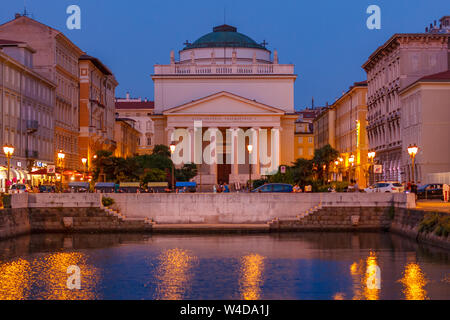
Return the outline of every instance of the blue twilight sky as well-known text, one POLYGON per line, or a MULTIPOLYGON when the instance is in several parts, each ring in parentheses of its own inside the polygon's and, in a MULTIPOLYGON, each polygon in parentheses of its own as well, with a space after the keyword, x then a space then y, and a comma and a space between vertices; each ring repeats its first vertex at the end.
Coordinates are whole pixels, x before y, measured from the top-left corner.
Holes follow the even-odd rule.
POLYGON ((406 32, 423 32, 425 27, 434 20, 438 20, 444 15, 450 15, 450 1, 446 0, 292 0, 193 0, 189 1, 135 0, 0 0, 0 24, 13 18, 15 12, 23 12, 24 1, 32 17, 63 32, 84 51, 101 59, 115 74, 118 81, 117 96, 124 96, 128 90, 132 96, 153 98, 153 84, 150 77, 155 63, 166 64, 170 63, 170 50, 181 51, 186 40, 192 42, 201 36, 212 31, 213 26, 223 24, 226 9, 226 23, 237 27, 239 32, 246 34, 259 43, 266 39, 269 50, 278 50, 280 63, 293 63, 298 77, 295 86, 295 103, 297 110, 311 105, 312 96, 316 106, 331 103, 354 82, 367 78, 361 66, 373 51, 395 33, 406 32), (80 5, 82 17, 81 30, 67 30, 66 25, 66 8, 72 4, 80 5), (366 9, 371 3, 381 7, 381 30, 369 30, 366 26, 366 9))

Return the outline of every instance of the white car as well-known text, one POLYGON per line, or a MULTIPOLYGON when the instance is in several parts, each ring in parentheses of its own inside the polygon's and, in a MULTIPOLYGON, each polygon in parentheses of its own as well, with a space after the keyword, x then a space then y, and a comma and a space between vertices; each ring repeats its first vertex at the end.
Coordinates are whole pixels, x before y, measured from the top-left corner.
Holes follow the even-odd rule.
POLYGON ((374 192, 391 193, 399 193, 404 192, 404 188, 402 184, 398 182, 379 182, 363 190, 368 193, 374 192))

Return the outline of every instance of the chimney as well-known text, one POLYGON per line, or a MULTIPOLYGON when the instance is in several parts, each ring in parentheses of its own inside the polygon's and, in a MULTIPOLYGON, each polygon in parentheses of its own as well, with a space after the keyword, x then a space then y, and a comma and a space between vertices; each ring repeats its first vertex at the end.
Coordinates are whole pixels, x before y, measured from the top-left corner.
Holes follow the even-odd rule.
POLYGON ((15 15, 15 19, 17 19, 21 17, 21 14, 20 13, 16 13, 15 15))
POLYGON ((426 27, 425 30, 426 33, 428 33, 428 27, 426 27))

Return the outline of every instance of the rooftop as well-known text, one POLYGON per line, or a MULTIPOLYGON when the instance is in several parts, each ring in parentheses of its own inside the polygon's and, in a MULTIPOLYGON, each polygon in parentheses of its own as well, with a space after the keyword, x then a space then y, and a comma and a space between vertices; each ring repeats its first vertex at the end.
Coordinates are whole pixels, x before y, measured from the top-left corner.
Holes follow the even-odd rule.
POLYGON ((218 47, 249 48, 253 48, 267 50, 264 44, 259 44, 249 37, 241 33, 237 32, 237 28, 235 27, 224 24, 213 28, 213 32, 205 35, 201 37, 192 44, 188 43, 183 50, 186 50, 198 48, 214 48, 218 47))

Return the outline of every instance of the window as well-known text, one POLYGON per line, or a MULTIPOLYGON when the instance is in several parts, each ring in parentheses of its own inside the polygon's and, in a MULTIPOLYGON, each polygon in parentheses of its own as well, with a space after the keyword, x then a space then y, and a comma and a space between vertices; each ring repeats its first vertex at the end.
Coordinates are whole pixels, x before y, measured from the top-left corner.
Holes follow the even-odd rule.
POLYGON ((308 138, 308 143, 311 143, 309 144, 313 143, 313 138, 311 137, 308 138))
POLYGON ((302 156, 303 154, 303 148, 299 147, 301 148, 298 148, 298 155, 302 156))
POLYGON ((298 137, 298 142, 299 144, 303 143, 303 137, 298 137))

